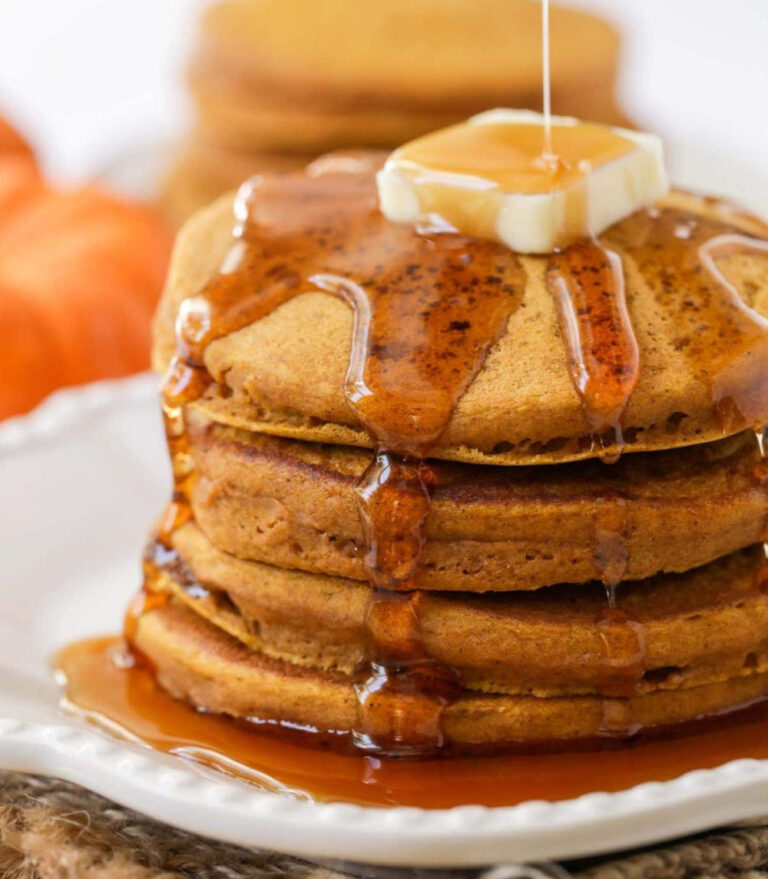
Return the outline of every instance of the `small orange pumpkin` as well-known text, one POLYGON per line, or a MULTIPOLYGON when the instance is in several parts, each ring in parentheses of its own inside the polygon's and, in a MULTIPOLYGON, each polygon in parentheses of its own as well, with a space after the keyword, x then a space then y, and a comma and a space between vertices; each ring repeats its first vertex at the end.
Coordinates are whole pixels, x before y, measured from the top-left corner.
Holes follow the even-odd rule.
POLYGON ((23 154, 34 159, 34 154, 32 148, 16 129, 12 127, 8 121, 0 117, 0 154, 6 155, 14 153, 19 154, 23 154))
POLYGON ((148 367, 151 318, 164 280, 171 247, 171 232, 152 211, 126 202, 91 186, 68 191, 54 188, 43 181, 31 152, 7 124, 0 121, 0 304, 4 316, 0 326, 0 418, 27 411, 55 388, 136 372, 148 367))

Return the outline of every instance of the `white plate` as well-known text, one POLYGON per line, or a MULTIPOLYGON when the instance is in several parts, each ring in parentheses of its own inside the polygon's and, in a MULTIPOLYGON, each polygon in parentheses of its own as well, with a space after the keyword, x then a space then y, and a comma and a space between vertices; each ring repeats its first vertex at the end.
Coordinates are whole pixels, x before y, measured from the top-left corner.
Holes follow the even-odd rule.
POLYGON ((32 415, 0 425, 0 483, 3 487, 3 574, 0 592, 0 767, 50 774, 81 784, 119 802, 184 829, 246 845, 266 847, 310 857, 395 865, 460 866, 594 854, 668 838, 765 812, 768 799, 768 761, 742 760, 711 770, 692 773, 670 782, 646 784, 618 794, 597 793, 562 803, 532 802, 509 808, 464 807, 432 811, 409 808, 373 809, 347 804, 317 804, 259 790, 137 745, 121 742, 61 712, 48 664, 52 651, 75 638, 118 630, 124 606, 139 581, 138 556, 147 526, 166 497, 168 476, 153 378, 144 376, 121 382, 99 384, 57 394, 32 415))

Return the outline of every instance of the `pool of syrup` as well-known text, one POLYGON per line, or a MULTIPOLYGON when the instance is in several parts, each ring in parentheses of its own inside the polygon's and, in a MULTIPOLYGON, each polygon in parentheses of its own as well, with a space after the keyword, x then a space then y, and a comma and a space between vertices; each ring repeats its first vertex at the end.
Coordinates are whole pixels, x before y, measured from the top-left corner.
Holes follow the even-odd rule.
POLYGON ((266 788, 319 801, 342 801, 373 806, 405 806, 443 808, 471 804, 503 806, 539 799, 557 801, 596 791, 615 792, 646 782, 670 780, 692 770, 712 768, 740 758, 768 758, 768 702, 662 735, 640 735, 623 744, 611 740, 578 746, 564 752, 513 753, 501 756, 447 757, 424 760, 395 759, 358 753, 343 753, 314 741, 309 733, 299 735, 280 727, 270 733, 268 724, 236 722, 225 717, 202 713, 166 694, 156 683, 149 667, 129 655, 121 638, 108 637, 83 641, 64 648, 56 658, 57 668, 66 679, 66 698, 69 706, 96 721, 115 726, 155 749, 213 767, 266 788))

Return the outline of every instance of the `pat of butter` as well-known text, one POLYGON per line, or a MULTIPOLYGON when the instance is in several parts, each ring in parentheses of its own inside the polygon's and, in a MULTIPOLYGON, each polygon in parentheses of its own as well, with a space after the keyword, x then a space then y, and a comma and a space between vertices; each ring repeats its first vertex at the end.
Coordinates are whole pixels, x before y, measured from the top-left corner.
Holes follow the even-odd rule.
POLYGON ((496 239, 519 253, 550 253, 583 236, 595 236, 615 222, 662 197, 669 189, 660 139, 654 135, 578 121, 568 117, 551 117, 552 156, 543 156, 544 116, 530 111, 500 109, 481 114, 464 122, 416 139, 393 152, 376 178, 381 211, 394 222, 420 223, 473 236, 496 239))

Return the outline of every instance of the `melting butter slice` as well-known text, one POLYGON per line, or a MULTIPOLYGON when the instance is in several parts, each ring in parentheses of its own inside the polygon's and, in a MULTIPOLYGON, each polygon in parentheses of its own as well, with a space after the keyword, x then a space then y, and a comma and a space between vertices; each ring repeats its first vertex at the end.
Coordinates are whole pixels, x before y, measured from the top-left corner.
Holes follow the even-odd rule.
POLYGON ((669 190, 660 139, 653 135, 578 121, 569 117, 553 117, 551 130, 552 156, 543 156, 544 116, 530 111, 500 109, 481 114, 464 122, 416 139, 393 152, 377 176, 380 209, 390 221, 419 223, 478 237, 497 239, 519 253, 550 253, 583 236, 595 236, 620 219, 656 201, 669 190))

